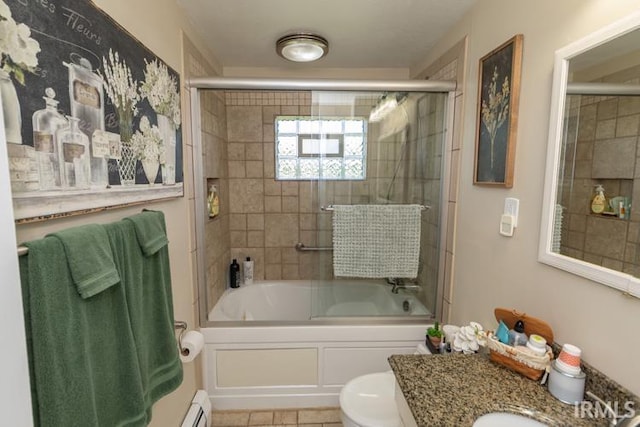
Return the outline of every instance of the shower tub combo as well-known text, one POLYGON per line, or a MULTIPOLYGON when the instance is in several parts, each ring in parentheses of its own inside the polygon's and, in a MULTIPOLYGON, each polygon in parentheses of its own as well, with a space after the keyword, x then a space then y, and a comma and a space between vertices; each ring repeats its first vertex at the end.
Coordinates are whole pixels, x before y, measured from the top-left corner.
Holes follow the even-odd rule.
MULTIPOLYGON (((445 196, 449 194, 452 148, 453 109, 456 82, 419 80, 395 81, 361 81, 252 79, 203 77, 189 80, 190 92, 194 159, 206 159, 202 138, 200 90, 261 91, 255 98, 263 101, 284 91, 304 91, 304 96, 296 95, 301 109, 312 112, 299 121, 318 124, 323 120, 330 122, 338 117, 354 117, 371 125, 360 134, 344 125, 344 143, 336 158, 318 158, 317 165, 339 161, 343 154, 345 164, 362 162, 361 169, 343 169, 343 181, 320 178, 307 178, 309 193, 317 195, 314 206, 337 204, 415 204, 432 206, 421 218, 419 273, 420 300, 407 289, 396 289, 383 281, 333 281, 334 272, 320 253, 315 255, 313 280, 298 281, 260 282, 224 292, 213 307, 209 307, 207 256, 206 225, 220 225, 207 220, 206 196, 210 179, 225 178, 205 173, 204 160, 194 162, 197 253, 201 331, 206 339, 203 354, 203 383, 215 409, 242 409, 338 406, 340 389, 351 379, 365 374, 389 370, 388 357, 393 354, 414 353, 418 344, 424 342, 426 329, 440 313, 444 286, 448 209, 445 196), (372 115, 391 99, 400 106, 383 119, 372 115), (346 158, 356 155, 358 137, 367 142, 360 161, 346 158), (353 177, 358 170, 366 173, 353 177)), ((282 141, 276 136, 275 154, 283 143, 283 159, 265 159, 264 168, 300 162, 294 169, 302 177, 302 166, 315 158, 285 159, 290 148, 301 144, 285 145, 291 138, 283 134, 282 141)), ((328 245, 327 231, 318 214, 313 244, 328 245)), ((270 250, 288 249, 289 236, 265 242, 262 254, 270 250)), ((244 258, 245 247, 226 247, 217 249, 244 258)), ((289 215, 302 224, 302 210, 289 215)), ((284 178, 274 180, 291 180, 290 170, 283 167, 284 178)), ((302 250, 329 251, 330 247, 306 248, 302 250)), ((258 123, 270 123, 271 117, 260 116, 258 123)), ((262 108, 250 107, 258 114, 266 114, 262 108)), ((233 111, 244 107, 244 100, 233 111)), ((220 284, 218 267, 215 278, 220 284)), ((247 195, 254 190, 246 187, 247 195)))
POLYGON ((216 409, 337 406, 340 390, 345 383, 358 375, 389 370, 387 359, 392 354, 413 353, 419 343, 423 342, 426 329, 429 325, 430 313, 418 299, 402 290, 396 294, 391 292, 391 286, 382 283, 352 282, 341 281, 317 283, 308 281, 278 281, 257 283, 226 291, 210 313, 209 318, 214 326, 200 329, 205 337, 204 362, 206 367, 205 386, 216 409), (406 321, 407 315, 416 316, 421 320, 406 321), (381 318, 387 319, 384 325, 379 322, 381 318))

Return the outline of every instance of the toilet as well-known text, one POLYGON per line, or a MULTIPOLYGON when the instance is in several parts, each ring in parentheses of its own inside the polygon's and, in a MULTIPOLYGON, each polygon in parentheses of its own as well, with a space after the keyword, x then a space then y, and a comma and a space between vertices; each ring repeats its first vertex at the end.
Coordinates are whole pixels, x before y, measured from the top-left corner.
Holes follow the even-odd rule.
MULTIPOLYGON (((341 411, 341 420, 344 427, 403 427, 395 400, 395 376, 392 370, 364 375, 353 379, 346 384, 341 391, 339 399, 341 411)), ((420 344, 414 354, 430 354, 424 345, 420 344)))

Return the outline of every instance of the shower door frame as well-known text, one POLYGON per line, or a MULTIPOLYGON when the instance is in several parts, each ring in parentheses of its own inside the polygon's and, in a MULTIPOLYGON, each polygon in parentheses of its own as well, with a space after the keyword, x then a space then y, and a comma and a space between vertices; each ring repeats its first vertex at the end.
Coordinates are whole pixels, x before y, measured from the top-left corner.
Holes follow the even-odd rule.
MULTIPOLYGON (((201 113, 200 90, 231 90, 354 91, 447 93, 441 181, 440 226, 438 270, 435 319, 441 319, 445 286, 444 279, 451 276, 445 272, 448 229, 454 224, 448 224, 450 218, 448 198, 451 182, 451 154, 453 142, 453 130, 457 85, 456 81, 416 80, 348 80, 326 79, 288 79, 209 77, 200 77, 187 80, 190 96, 191 136, 193 147, 193 169, 195 204, 196 266, 197 272, 196 277, 198 297, 199 323, 201 327, 212 326, 208 318, 208 310, 206 290, 205 251, 205 221, 207 214, 205 199, 206 193, 204 182, 203 151, 201 133, 201 113)), ((350 323, 368 324, 379 323, 380 319, 369 318, 357 321, 351 318, 350 323)), ((342 323, 341 319, 319 321, 313 323, 322 324, 342 323)), ((404 318, 400 322, 406 323, 421 322, 425 320, 404 318)), ((273 322, 251 322, 257 325, 267 324, 273 322)))

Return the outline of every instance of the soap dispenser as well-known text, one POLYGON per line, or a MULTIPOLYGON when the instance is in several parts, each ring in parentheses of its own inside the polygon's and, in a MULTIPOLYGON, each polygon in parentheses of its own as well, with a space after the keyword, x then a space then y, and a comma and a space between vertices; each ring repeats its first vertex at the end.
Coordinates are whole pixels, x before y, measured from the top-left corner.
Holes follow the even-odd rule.
POLYGON ((515 324, 514 328, 509 331, 509 345, 516 346, 520 345, 523 346, 527 344, 528 338, 524 331, 524 323, 522 320, 518 320, 515 324))
POLYGON ((596 186, 595 191, 596 194, 592 200, 591 207, 591 211, 596 214, 599 214, 603 213, 606 207, 606 199, 604 193, 604 187, 600 184, 596 186))

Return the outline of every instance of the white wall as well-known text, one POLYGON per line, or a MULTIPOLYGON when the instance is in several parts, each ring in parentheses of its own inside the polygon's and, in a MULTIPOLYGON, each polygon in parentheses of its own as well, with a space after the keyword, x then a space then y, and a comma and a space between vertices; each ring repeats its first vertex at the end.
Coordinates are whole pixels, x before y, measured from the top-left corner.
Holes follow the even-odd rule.
MULTIPOLYGON (((166 219, 169 244, 175 319, 187 321, 191 327, 197 324, 197 295, 193 292, 195 280, 193 270, 195 263, 192 250, 195 246, 188 196, 193 190, 191 167, 185 163, 185 197, 162 202, 99 213, 18 226, 17 230, 18 242, 40 238, 52 231, 88 223, 107 223, 137 213, 144 207, 163 211, 166 219)), ((205 55, 210 58, 196 34, 191 29, 188 21, 174 0, 100 0, 95 3, 172 68, 180 72, 183 68, 182 35, 186 35, 205 55)), ((172 427, 179 425, 190 404, 195 391, 201 384, 200 361, 199 357, 194 363, 184 364, 184 381, 177 390, 160 400, 153 408, 153 419, 151 425, 172 427)), ((5 284, 3 279, 0 295, 0 313, 4 313, 5 302, 14 300, 13 294, 19 291, 19 282, 5 284)), ((4 231, 0 252, 3 262, 9 260, 17 268, 15 260, 15 244, 6 239, 4 231)), ((2 362, 2 385, 12 383, 6 381, 6 365, 2 362)), ((0 213, 0 227, 5 215, 11 214, 10 210, 3 209, 0 213)), ((10 200, 1 199, 2 206, 11 206, 10 200)), ((188 125, 183 127, 183 136, 187 139, 188 125)), ((0 172, 6 174, 7 167, 0 164, 0 172)), ((23 318, 8 310, 21 322, 23 318)), ((25 423, 8 423, 12 425, 28 425, 25 423)), ((189 124, 189 120, 183 117, 183 122, 189 124)), ((185 158, 191 153, 185 150, 185 158)), ((5 272, 4 264, 0 271, 5 272)), ((14 350, 5 346, 7 351, 14 350)), ((3 410, 2 421, 5 421, 3 410)), ((219 68, 214 61, 213 66, 219 68)), ((6 403, 3 397, 2 404, 6 403)))
POLYGON ((463 139, 457 219, 453 297, 450 321, 456 325, 475 320, 494 328, 493 308, 498 307, 515 308, 548 321, 554 329, 557 342, 574 344, 582 348, 584 359, 636 394, 640 394, 640 372, 637 355, 640 350, 640 334, 634 333, 631 325, 637 325, 640 318, 640 300, 625 297, 615 290, 539 263, 537 257, 549 115, 552 71, 554 51, 626 15, 640 6, 640 1, 620 0, 549 0, 527 1, 481 0, 438 44, 429 57, 414 67, 412 76, 429 64, 465 35, 469 34, 469 44, 463 127, 463 139), (486 188, 472 185, 476 122, 478 63, 480 58, 517 33, 524 33, 524 51, 515 170, 515 182, 512 189, 486 188), (498 224, 505 197, 515 197, 521 200, 519 223, 513 239, 498 235, 498 224))

